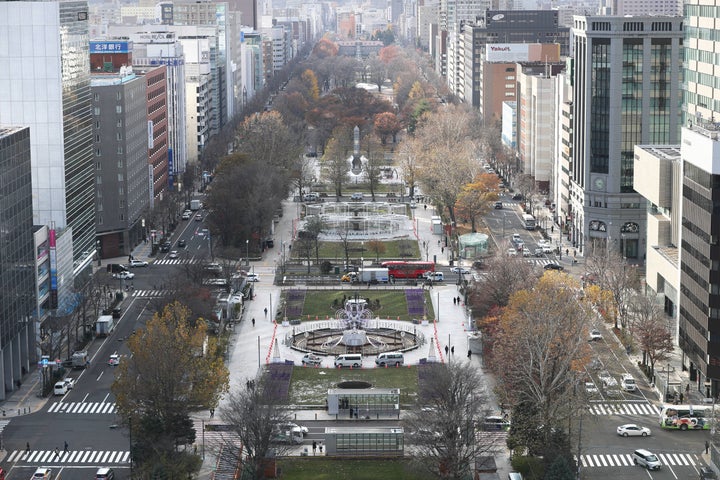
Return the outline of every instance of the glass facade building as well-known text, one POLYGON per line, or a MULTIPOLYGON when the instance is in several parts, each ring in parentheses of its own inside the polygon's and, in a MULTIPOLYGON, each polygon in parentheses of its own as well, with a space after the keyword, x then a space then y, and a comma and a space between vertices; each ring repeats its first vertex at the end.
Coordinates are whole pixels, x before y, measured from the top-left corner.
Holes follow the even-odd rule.
POLYGON ((648 15, 628 17, 618 16, 575 16, 573 24, 574 64, 572 75, 572 128, 574 140, 569 191, 569 223, 566 227, 569 246, 582 250, 596 244, 602 248, 616 249, 625 258, 640 258, 645 250, 646 224, 645 199, 633 189, 635 145, 679 143, 681 126, 683 18, 679 16, 648 15))
POLYGON ((325 432, 326 455, 331 456, 397 456, 404 456, 404 432, 402 427, 326 427, 325 432))
POLYGON ((53 225, 59 231, 70 229, 72 236, 73 272, 61 272, 72 279, 91 263, 95 251, 94 190, 88 20, 88 7, 86 1, 39 1, 35 2, 0 2, 0 46, 0 70, 6 73, 0 77, 0 91, 5 92, 0 98, 0 124, 29 125, 32 155, 33 220, 36 225, 53 225))
POLYGON ((345 416, 355 418, 363 418, 368 417, 375 418, 379 415, 399 415, 400 407, 400 389, 374 388, 369 388, 367 389, 329 389, 327 401, 328 407, 328 413, 332 415, 339 415, 339 419, 345 416))
POLYGON ((5 399, 5 392, 15 390, 17 381, 30 369, 30 356, 34 354, 33 316, 34 296, 34 255, 30 132, 29 128, 0 127, 0 239, 0 306, 0 374, 5 388, 0 388, 0 400, 5 399))

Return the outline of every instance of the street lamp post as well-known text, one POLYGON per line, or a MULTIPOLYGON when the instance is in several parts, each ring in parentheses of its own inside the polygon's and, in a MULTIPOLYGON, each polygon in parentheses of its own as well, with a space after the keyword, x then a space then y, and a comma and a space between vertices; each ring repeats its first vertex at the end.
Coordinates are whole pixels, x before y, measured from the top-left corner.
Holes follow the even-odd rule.
POLYGON ((246 266, 249 266, 249 239, 246 239, 246 266))

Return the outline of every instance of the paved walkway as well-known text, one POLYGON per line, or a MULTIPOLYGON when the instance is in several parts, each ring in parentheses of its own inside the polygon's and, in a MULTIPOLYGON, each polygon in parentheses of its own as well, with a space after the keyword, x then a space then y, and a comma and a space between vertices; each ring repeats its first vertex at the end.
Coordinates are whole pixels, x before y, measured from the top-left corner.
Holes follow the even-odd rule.
MULTIPOLYGON (((228 368, 232 373, 231 388, 244 388, 246 381, 255 377, 261 366, 273 360, 293 360, 299 365, 302 354, 284 347, 278 342, 278 359, 272 345, 292 332, 292 327, 284 327, 271 321, 275 316, 282 289, 270 283, 275 269, 281 259, 283 241, 289 246, 292 242, 293 219, 297 210, 294 202, 285 202, 285 214, 276 226, 275 237, 275 248, 267 250, 260 261, 252 262, 255 272, 260 274, 262 281, 257 284, 255 299, 248 304, 242 321, 235 326, 231 341, 228 368), (257 320, 254 325, 249 321, 253 317, 257 320)), ((455 355, 450 355, 449 361, 471 362, 483 371, 480 355, 466 356, 470 343, 468 326, 470 321, 466 316, 464 307, 454 303, 452 299, 460 295, 455 285, 436 285, 431 296, 434 310, 438 313, 439 322, 425 326, 418 325, 418 330, 429 339, 433 338, 434 357, 446 362, 444 346, 455 347, 455 355)), ((32 413, 44 407, 48 399, 39 397, 40 381, 36 372, 26 376, 21 387, 8 395, 5 401, 0 402, 0 410, 6 418, 32 413)), ((440 236, 432 234, 430 225, 431 209, 425 210, 421 204, 415 211, 418 228, 418 240, 427 242, 429 258, 437 257, 439 264, 449 264, 443 243, 438 243, 440 236)), ((683 385, 689 383, 688 374, 680 369, 680 357, 676 354, 669 360, 671 380, 683 385)), ((324 410, 299 410, 295 412, 299 421, 330 419, 324 410)), ((417 364, 419 360, 430 356, 430 344, 405 354, 407 364, 417 364)), ((216 459, 209 453, 205 457, 200 478, 210 478, 215 466, 216 459)), ((506 478, 510 469, 507 453, 497 459, 499 478, 506 478)), ((132 252, 135 259, 150 260, 150 245, 142 243, 132 252)), ((219 421, 207 412, 197 412, 194 417, 197 422, 219 421)), ((486 392, 491 393, 495 381, 486 371, 482 372, 487 381, 486 392)), ((103 260, 103 266, 108 263, 127 263, 127 257, 103 260)), ((703 400, 698 392, 691 392, 690 397, 695 404, 703 400)), ((551 236, 555 244, 560 237, 557 226, 551 236)), ((325 359, 323 364, 329 368, 331 360, 325 359)), ((299 446, 297 454, 303 453, 299 446)), ((635 365, 637 359, 631 356, 635 365)))

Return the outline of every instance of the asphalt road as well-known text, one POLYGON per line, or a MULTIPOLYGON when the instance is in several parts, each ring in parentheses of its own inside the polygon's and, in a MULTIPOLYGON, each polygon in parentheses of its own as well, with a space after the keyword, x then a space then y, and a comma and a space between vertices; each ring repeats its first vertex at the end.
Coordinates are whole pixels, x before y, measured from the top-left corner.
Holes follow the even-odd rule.
POLYGON ((84 370, 70 370, 67 376, 76 379, 75 387, 65 395, 50 398, 41 410, 31 415, 13 417, 2 432, 2 444, 8 453, 1 465, 5 470, 7 480, 30 478, 37 467, 52 468, 52 479, 75 480, 93 478, 96 470, 99 466, 112 467, 118 480, 130 478, 129 453, 129 430, 118 425, 119 419, 115 413, 115 400, 110 388, 114 380, 115 367, 108 365, 110 354, 118 353, 122 361, 129 353, 124 340, 151 317, 156 307, 152 297, 161 297, 165 288, 172 283, 172 278, 182 274, 186 265, 209 262, 209 245, 207 231, 203 232, 204 222, 192 220, 182 222, 173 236, 173 249, 178 250, 179 259, 170 259, 168 254, 159 254, 148 267, 137 267, 130 270, 136 275, 132 280, 117 280, 102 269, 96 274, 107 276, 106 281, 117 288, 134 287, 122 305, 123 311, 112 335, 104 339, 97 339, 90 350, 90 366, 84 370), (185 248, 177 247, 177 241, 182 238, 187 243, 185 248), (65 454, 65 441, 69 451, 65 454), (30 452, 25 451, 29 442, 30 452))

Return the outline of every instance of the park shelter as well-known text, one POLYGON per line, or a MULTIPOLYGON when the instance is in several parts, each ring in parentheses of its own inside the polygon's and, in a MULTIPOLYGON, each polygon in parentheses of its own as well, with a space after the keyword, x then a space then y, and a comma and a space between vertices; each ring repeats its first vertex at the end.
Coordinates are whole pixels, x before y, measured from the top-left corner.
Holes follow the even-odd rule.
POLYGON ((399 416, 400 408, 399 404, 400 389, 378 388, 344 389, 340 388, 338 389, 329 389, 327 398, 328 414, 333 415, 339 415, 339 418, 376 418, 390 415, 399 416))
POLYGON ((326 455, 331 456, 395 456, 402 457, 404 453, 404 433, 403 428, 386 426, 381 427, 375 426, 364 426, 360 427, 325 427, 325 437, 326 455))
POLYGON ((488 254, 488 235, 480 233, 470 233, 459 236, 460 250, 460 257, 468 259, 476 258, 488 254))

